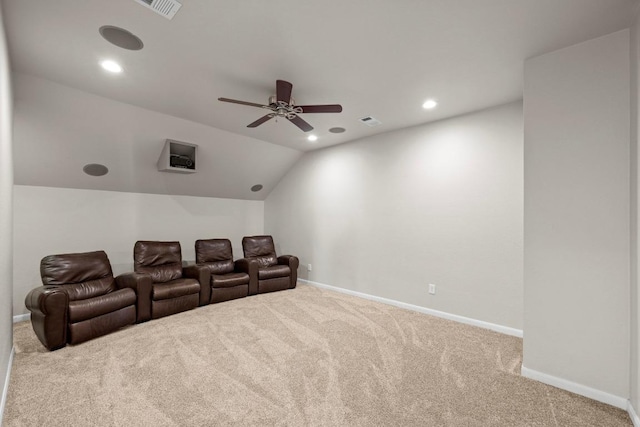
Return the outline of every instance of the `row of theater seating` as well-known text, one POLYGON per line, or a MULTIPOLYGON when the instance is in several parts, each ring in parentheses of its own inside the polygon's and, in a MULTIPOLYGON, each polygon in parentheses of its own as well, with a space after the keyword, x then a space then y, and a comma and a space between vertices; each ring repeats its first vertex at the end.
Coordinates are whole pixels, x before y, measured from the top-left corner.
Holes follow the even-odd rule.
POLYGON ((124 326, 170 315, 205 305, 262 293, 294 288, 297 280, 298 257, 288 255, 277 257, 272 236, 253 236, 242 238, 244 258, 234 261, 231 243, 228 239, 197 240, 195 244, 196 264, 183 267, 180 242, 137 241, 134 247, 134 272, 114 277, 107 254, 103 251, 48 256, 42 259, 40 267, 43 286, 34 289, 26 296, 25 305, 31 313, 32 326, 38 338, 47 349, 54 350, 69 344, 77 344, 114 331, 124 326))

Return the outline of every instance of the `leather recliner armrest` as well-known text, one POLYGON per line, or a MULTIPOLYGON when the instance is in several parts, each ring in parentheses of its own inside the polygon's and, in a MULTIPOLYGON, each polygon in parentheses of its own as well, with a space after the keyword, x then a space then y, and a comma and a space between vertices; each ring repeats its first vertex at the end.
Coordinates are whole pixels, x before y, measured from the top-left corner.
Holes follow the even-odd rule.
POLYGON ((284 265, 288 265, 291 270, 291 275, 290 280, 291 278, 290 289, 295 288, 297 283, 297 272, 299 265, 299 261, 298 257, 291 255, 282 255, 277 258, 279 264, 284 265))
POLYGON ((126 288, 130 288, 134 290, 136 294, 136 310, 137 314, 136 319, 136 323, 140 323, 151 319, 151 294, 153 281, 151 276, 149 274, 132 272, 122 274, 116 277, 116 285, 119 289, 126 288))
POLYGON ((247 273, 249 276, 249 295, 254 295, 258 293, 258 272, 259 266, 258 261, 246 258, 242 258, 235 261, 234 266, 235 271, 247 273))
POLYGON ((205 266, 201 265, 191 265, 189 266, 183 267, 183 277, 196 279, 200 283, 199 306, 201 306, 209 304, 211 297, 210 272, 209 268, 205 266))
POLYGON ((65 346, 67 339, 68 308, 69 300, 67 292, 59 286, 50 285, 36 288, 30 291, 25 298, 25 306, 31 313, 31 318, 32 326, 36 335, 43 345, 49 350, 54 350, 65 346))

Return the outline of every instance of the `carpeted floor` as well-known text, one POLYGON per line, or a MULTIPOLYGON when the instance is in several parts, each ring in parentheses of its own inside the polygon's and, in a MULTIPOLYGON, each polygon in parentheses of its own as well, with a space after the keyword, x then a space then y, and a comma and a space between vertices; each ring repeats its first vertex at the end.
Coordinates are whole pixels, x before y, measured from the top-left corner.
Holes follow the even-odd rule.
POLYGON ((37 340, 28 321, 14 325, 15 356, 4 419, 5 426, 455 426, 631 426, 631 420, 623 411, 519 376, 523 346, 520 339, 362 299, 299 284, 296 289, 225 302, 127 328, 113 334, 53 352, 46 351, 37 340))

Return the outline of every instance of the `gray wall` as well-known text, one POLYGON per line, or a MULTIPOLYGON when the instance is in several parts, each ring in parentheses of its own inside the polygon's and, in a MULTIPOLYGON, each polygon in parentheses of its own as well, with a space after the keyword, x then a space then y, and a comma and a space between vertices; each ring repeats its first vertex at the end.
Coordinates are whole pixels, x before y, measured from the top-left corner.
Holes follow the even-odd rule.
POLYGON ((639 117, 640 111, 638 107, 640 84, 639 62, 640 58, 640 14, 636 12, 636 18, 631 31, 631 153, 631 275, 631 324, 630 355, 631 359, 630 368, 631 394, 630 399, 637 414, 640 409, 640 379, 638 374, 640 353, 639 341, 640 328, 638 310, 640 296, 638 290, 638 273, 640 265, 640 260, 638 256, 638 238, 639 234, 638 223, 638 192, 640 188, 638 180, 638 165, 639 161, 638 140, 640 122, 639 117))
POLYGON ((629 30, 616 33, 531 59, 525 63, 524 117, 525 128, 524 241, 524 366, 529 369, 599 390, 625 399, 629 397, 630 275, 630 89, 629 30))
POLYGON ((11 305, 12 295, 12 194, 13 181, 12 148, 12 103, 10 85, 10 68, 9 68, 1 6, 0 7, 0 291, 3 295, 0 299, 0 390, 4 390, 7 385, 5 381, 12 348, 12 309, 11 305))
POLYGON ((305 154, 265 200, 265 231, 274 235, 281 252, 297 254, 301 260, 301 278, 522 330, 523 143, 522 104, 518 102, 451 119, 383 134, 305 154), (428 295, 428 283, 437 284, 437 295, 428 295), (307 263, 313 265, 312 272, 306 272, 307 263))

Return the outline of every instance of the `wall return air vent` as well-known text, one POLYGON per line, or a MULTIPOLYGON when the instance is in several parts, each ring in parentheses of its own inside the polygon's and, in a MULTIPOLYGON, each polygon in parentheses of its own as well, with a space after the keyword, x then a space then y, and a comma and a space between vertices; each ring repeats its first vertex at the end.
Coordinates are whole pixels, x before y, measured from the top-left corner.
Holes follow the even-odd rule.
POLYGON ((174 0, 133 0, 138 3, 152 10, 158 14, 170 20, 173 18, 182 5, 178 1, 174 0))

